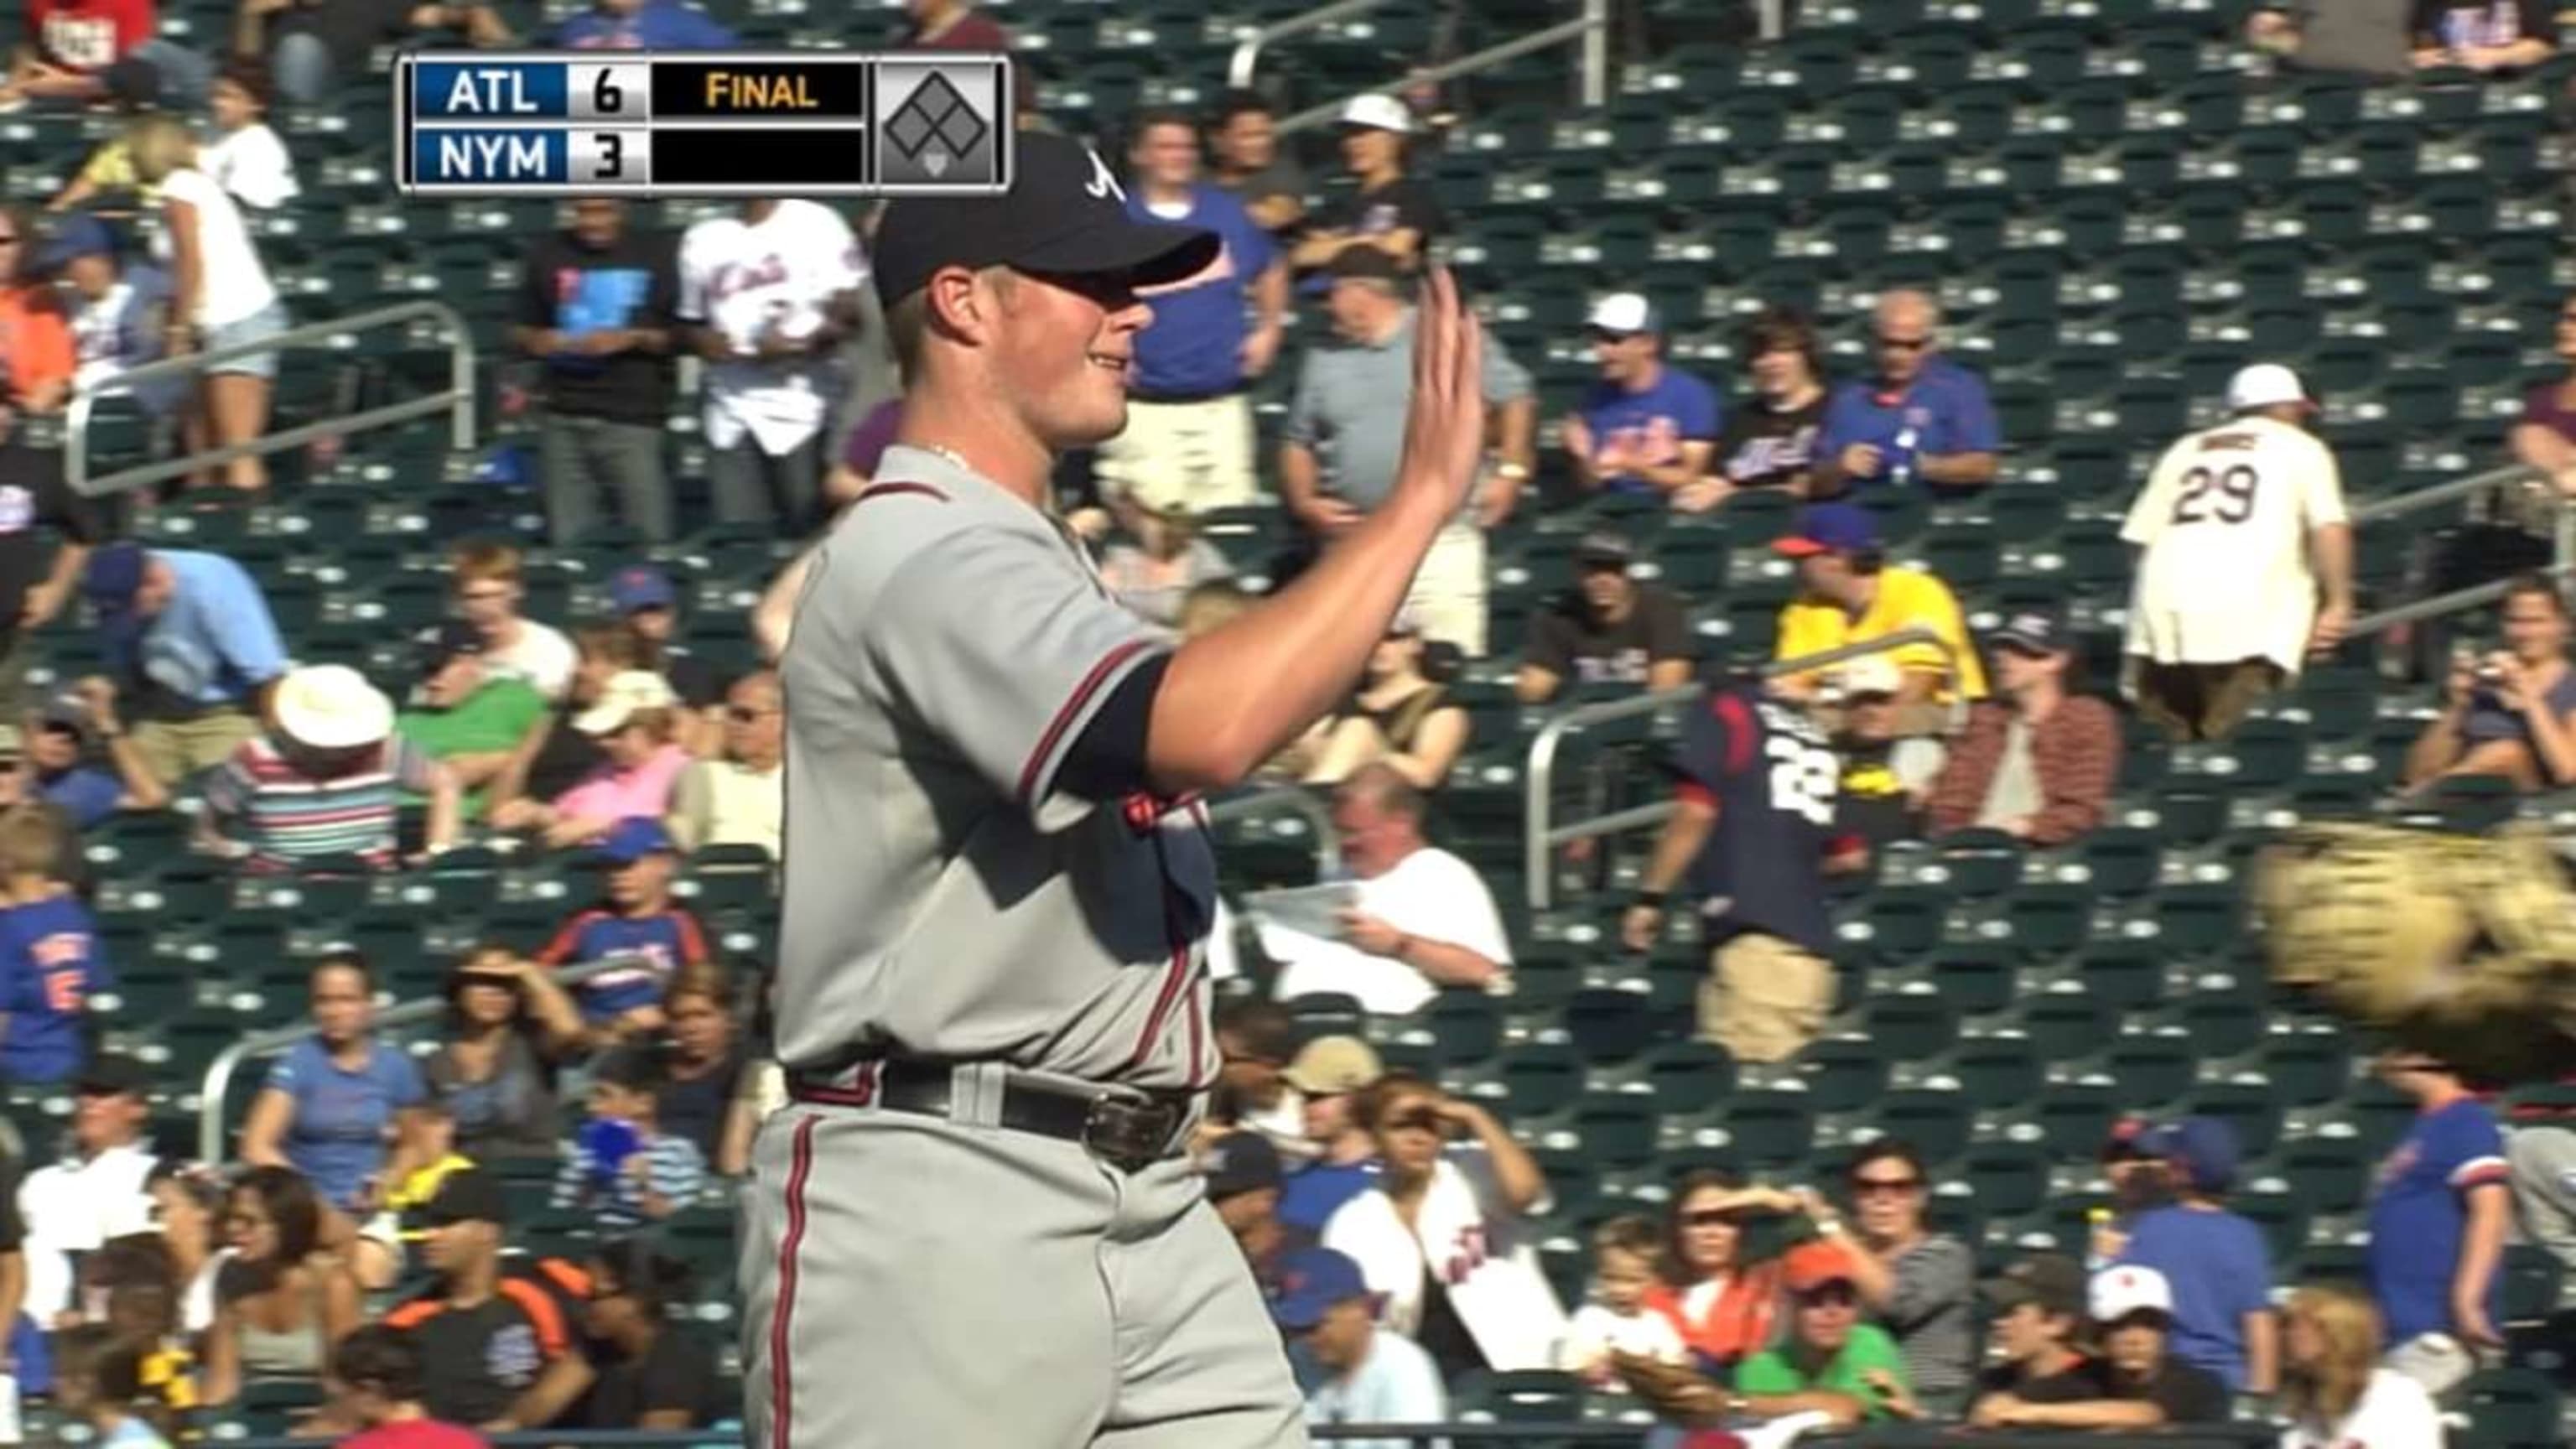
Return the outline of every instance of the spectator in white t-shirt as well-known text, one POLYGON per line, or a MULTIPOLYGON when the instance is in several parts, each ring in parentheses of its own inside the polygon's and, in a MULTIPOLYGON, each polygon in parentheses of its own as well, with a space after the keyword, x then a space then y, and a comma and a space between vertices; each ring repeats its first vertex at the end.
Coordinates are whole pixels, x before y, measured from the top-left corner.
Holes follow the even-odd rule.
POLYGON ((1648 1293, 1663 1276, 1664 1234, 1652 1220, 1631 1213, 1603 1222, 1593 1235, 1594 1273, 1590 1300, 1574 1312, 1558 1354, 1558 1367, 1583 1377, 1595 1390, 1626 1391, 1613 1363, 1613 1353, 1625 1353, 1677 1365, 1688 1363, 1691 1354, 1670 1317, 1646 1307, 1648 1293))
POLYGON ((1547 1183, 1535 1160, 1491 1113, 1408 1074, 1390 1072, 1362 1096, 1361 1117, 1377 1141, 1383 1171, 1369 1186, 1334 1212, 1321 1234, 1324 1246, 1351 1256, 1380 1300, 1380 1323, 1415 1338, 1447 1376, 1479 1369, 1510 1371, 1552 1368, 1568 1324, 1564 1311, 1539 1267, 1530 1221, 1547 1206, 1547 1183))
POLYGON ((266 119, 271 93, 266 65, 256 58, 238 57, 226 63, 213 84, 209 102, 217 138, 201 150, 200 167, 240 204, 264 212, 298 198, 300 190, 287 149, 266 119))
POLYGON ((1343 914, 1337 941, 1276 929, 1265 931, 1265 948, 1283 965, 1275 990, 1282 999, 1313 993, 1348 993, 1374 1014, 1401 1014, 1421 1009, 1442 985, 1494 988, 1506 980, 1512 955, 1493 896, 1473 867, 1453 853, 1428 844, 1423 835, 1424 795, 1391 766, 1371 764, 1353 775, 1336 789, 1333 817, 1345 866, 1356 885, 1356 903, 1343 914))
MULTIPOLYGON (((1325 1248, 1306 1248, 1283 1255, 1276 1276, 1280 1289, 1271 1299, 1272 1316, 1291 1343, 1291 1359, 1305 1403, 1308 1424, 1427 1424, 1448 1419, 1447 1396, 1439 1370, 1423 1349, 1402 1334, 1380 1324, 1374 1314, 1374 1297, 1357 1264, 1344 1254, 1325 1248)), ((1407 1440, 1339 1440, 1345 1449, 1412 1449, 1407 1440)), ((1447 1440, 1436 1440, 1432 1449, 1447 1449, 1447 1440)))
POLYGON ((2382 1332, 2378 1311, 2362 1293, 2337 1285, 2310 1285, 2292 1292, 2285 1317, 2282 1407, 2290 1419, 2279 1449, 2441 1449, 2445 1433, 2433 1399, 2417 1381, 2380 1364, 2382 1332))
MULTIPOLYGON (((286 330, 289 318, 231 195, 200 167, 197 143, 183 122, 154 116, 136 124, 130 140, 138 180, 160 190, 163 231, 170 250, 174 294, 167 349, 174 356, 196 351, 215 353, 263 342, 286 330)), ((198 407, 187 422, 190 451, 248 443, 265 431, 279 352, 263 350, 206 364, 198 407)), ((226 482, 235 490, 256 491, 266 488, 265 464, 259 456, 246 454, 224 465, 226 482)))
POLYGON ((2275 363, 2240 369, 2228 387, 2229 420, 2179 439, 2160 459, 2124 523, 2121 537, 2141 550, 2127 617, 2124 686, 2142 713, 2182 740, 2223 738, 2261 696, 2297 675, 2307 655, 2335 648, 2350 625, 2354 603, 2351 534, 2334 454, 2307 428, 2317 409, 2296 373, 2275 363))
POLYGON ((74 1082, 69 1154, 27 1175, 19 1188, 19 1210, 25 1226, 24 1310, 40 1324, 51 1324, 61 1312, 75 1307, 75 1256, 96 1250, 112 1237, 154 1231, 153 1201, 145 1185, 158 1160, 146 1139, 148 1082, 140 1065, 123 1056, 95 1057, 74 1082))
POLYGON ((739 215, 710 219, 688 228, 679 247, 679 318, 694 328, 698 352, 708 360, 705 421, 716 516, 727 523, 779 523, 790 533, 805 533, 819 524, 829 405, 843 391, 830 359, 857 324, 857 293, 868 277, 867 263, 854 233, 838 214, 816 202, 758 198, 746 202, 739 215))
POLYGON ((466 542, 450 548, 447 559, 451 585, 459 614, 481 632, 486 645, 482 656, 486 670, 495 676, 523 679, 552 702, 560 702, 570 688, 580 658, 572 642, 559 631, 520 614, 525 597, 522 554, 512 545, 490 542, 466 542))

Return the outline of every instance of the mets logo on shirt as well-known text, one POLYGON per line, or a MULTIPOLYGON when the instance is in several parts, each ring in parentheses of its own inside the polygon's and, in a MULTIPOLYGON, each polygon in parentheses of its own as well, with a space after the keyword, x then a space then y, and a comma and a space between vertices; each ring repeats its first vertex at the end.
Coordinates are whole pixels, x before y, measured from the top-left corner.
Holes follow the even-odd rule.
POLYGON ((515 1387, 528 1383, 536 1377, 542 1362, 534 1330, 526 1324, 513 1324, 494 1334, 486 1345, 486 1371, 494 1381, 515 1387))
POLYGON ((2418 1162, 2421 1150, 2417 1143, 2409 1141, 2402 1144, 2383 1161, 2374 1176, 2374 1191, 2383 1190, 2409 1174, 2418 1162))
POLYGON ((33 525, 35 518, 35 506, 32 493, 24 487, 9 485, 0 487, 0 533, 15 533, 25 531, 33 525))

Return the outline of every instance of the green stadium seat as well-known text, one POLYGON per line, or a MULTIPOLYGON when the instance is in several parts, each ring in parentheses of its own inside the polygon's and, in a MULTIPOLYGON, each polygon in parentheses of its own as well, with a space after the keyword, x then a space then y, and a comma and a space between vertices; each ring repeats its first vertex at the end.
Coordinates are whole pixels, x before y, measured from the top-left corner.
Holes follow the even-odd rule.
POLYGON ((1809 1045, 1799 1056, 1797 1068, 1813 1110, 1824 1113, 1845 1113, 1863 1110, 1879 1100, 1886 1089, 1889 1073, 1887 1056, 1874 1040, 1864 1035, 1828 1036, 1809 1045))

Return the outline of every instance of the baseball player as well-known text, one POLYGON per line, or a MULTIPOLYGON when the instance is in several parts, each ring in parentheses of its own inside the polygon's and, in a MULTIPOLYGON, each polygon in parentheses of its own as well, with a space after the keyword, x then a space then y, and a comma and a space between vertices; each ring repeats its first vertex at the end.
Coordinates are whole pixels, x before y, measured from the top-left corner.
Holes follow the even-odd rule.
POLYGON ((1349 692, 1437 531, 1462 507, 1484 432, 1478 330, 1445 275, 1426 280, 1411 419, 1395 494, 1280 596, 1183 645, 1117 606, 1047 500, 1057 456, 1120 431, 1134 338, 1152 318, 1136 291, 1190 275, 1216 254, 1210 234, 1130 217, 1108 167, 1075 140, 1026 131, 1007 196, 894 200, 875 239, 876 280, 908 391, 898 442, 816 553, 783 662, 787 701, 786 905, 775 1012, 791 1101, 762 1126, 744 1242, 749 1442, 760 1449, 918 1449, 925 1445, 1236 1449, 1303 1444, 1299 1400, 1258 1290, 1181 1149, 1219 1069, 1202 961, 1215 877, 1194 793, 1233 785, 1349 692))
POLYGON ((2333 649, 2353 618, 2352 535, 2333 454, 2308 428, 2317 410, 2294 371, 2273 363, 2240 369, 2228 388, 2229 420, 2179 439, 2160 459, 2125 521, 2121 537, 2142 550, 2127 617, 2123 684, 2140 711, 2181 740, 2223 738, 2262 695, 2297 674, 2306 654, 2333 649))

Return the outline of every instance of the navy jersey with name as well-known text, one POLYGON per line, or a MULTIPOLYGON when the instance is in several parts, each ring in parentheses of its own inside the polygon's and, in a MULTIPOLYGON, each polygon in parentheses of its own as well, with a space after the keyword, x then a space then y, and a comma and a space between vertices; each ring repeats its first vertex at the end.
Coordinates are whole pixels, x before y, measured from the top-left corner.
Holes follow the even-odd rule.
POLYGON ((1675 754, 1682 797, 1717 807, 1717 823, 1690 870, 1690 886, 1699 895, 1714 938, 1758 930, 1824 955, 1831 942, 1820 868, 1833 831, 1840 765, 1826 740, 1802 711, 1740 687, 1712 691, 1689 710, 1675 754))

